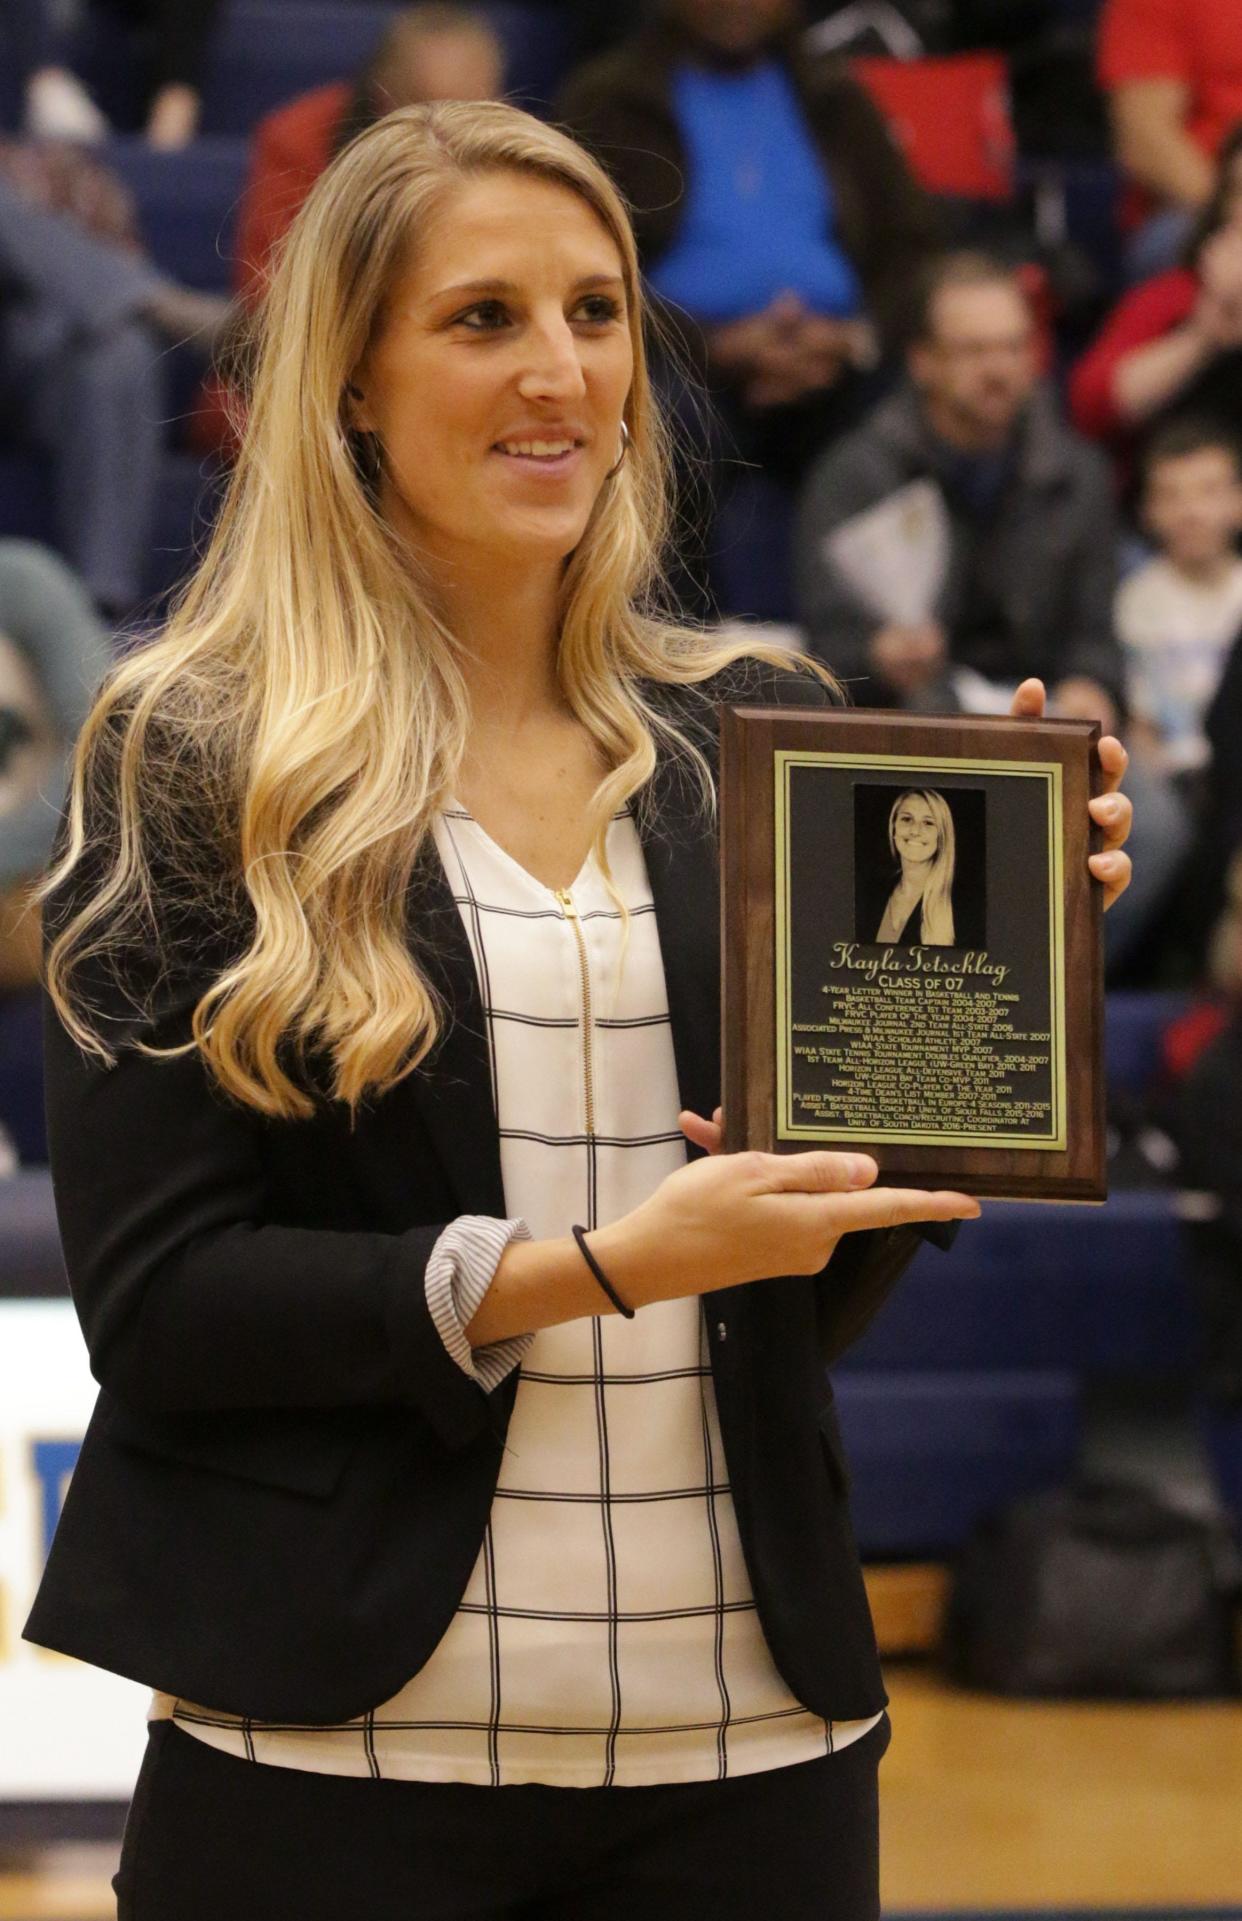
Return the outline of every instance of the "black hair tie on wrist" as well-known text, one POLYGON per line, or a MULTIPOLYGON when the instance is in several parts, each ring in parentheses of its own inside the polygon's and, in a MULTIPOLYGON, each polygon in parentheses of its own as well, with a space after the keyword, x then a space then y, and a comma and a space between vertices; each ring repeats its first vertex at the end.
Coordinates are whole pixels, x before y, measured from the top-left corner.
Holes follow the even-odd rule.
POLYGON ((623 1301, 608 1279, 586 1243, 584 1227, 574 1224, 571 1231, 577 1245, 595 1279, 604 1293, 619 1313, 628 1320, 634 1318, 636 1310, 623 1301))

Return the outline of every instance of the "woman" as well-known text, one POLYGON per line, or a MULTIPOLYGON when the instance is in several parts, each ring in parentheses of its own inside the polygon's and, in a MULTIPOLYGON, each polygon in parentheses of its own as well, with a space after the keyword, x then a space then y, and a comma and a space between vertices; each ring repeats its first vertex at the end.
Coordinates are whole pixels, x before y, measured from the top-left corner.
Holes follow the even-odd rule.
POLYGON ((955 867, 955 835, 952 814, 942 795, 933 790, 909 790, 898 797, 889 813, 888 838, 890 853, 900 865, 900 876, 890 894, 875 937, 877 943, 900 944, 916 940, 922 944, 956 945, 952 896, 955 867), (916 912, 919 926, 914 932, 916 912))
POLYGON ((1186 264, 1155 276, 1125 295, 1073 372, 1070 387, 1071 411, 1081 432, 1125 448, 1162 418, 1179 411, 1218 419, 1238 436, 1242 434, 1242 157, 1242 130, 1239 126, 1221 148, 1216 190, 1191 242, 1186 264))
MULTIPOLYGON (((164 640, 120 666, 86 733, 64 855, 48 880, 51 1147, 68 1268, 102 1388, 28 1631, 160 1691, 117 1881, 124 1917, 199 1918, 673 1915, 694 1895, 726 1917, 771 1909, 770 1846, 782 1848, 782 1915, 875 1915, 876 1766, 888 1734, 822 1362, 856 1335, 919 1242, 910 1224, 974 1216, 966 1196, 876 1191, 866 1157, 720 1155, 716 864, 711 841, 710 701, 747 647, 664 626, 644 609, 662 528, 664 452, 647 380, 634 240, 607 176, 567 138, 500 104, 406 108, 361 135, 320 179, 293 228, 264 311, 246 438, 214 541, 164 640)), ((1116 846, 1094 869, 1109 893, 1125 885, 1127 801, 1093 803, 1116 846)), ((775 697, 823 697, 754 648, 775 697)))

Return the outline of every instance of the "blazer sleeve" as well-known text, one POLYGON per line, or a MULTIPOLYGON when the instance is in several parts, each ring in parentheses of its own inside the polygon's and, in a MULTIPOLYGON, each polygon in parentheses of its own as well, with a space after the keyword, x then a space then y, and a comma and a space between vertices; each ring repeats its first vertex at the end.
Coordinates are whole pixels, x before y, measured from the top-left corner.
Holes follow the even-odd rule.
MULTIPOLYGON (((444 1222, 391 1233, 287 1225, 273 1218, 265 1167, 264 1129, 276 1125, 221 1094, 195 1052, 159 1060, 136 1049, 139 1037, 160 1046, 186 1038, 191 1010, 221 962, 220 938, 205 921, 182 926, 175 952, 196 954, 141 985, 147 1017, 135 1019, 137 969, 119 984, 102 968, 90 968, 82 982, 115 1038, 116 1064, 107 1068, 78 1048, 48 1000, 45 1004, 45 1069, 50 1160, 67 1273, 96 1378, 120 1402, 152 1412, 398 1405, 418 1411, 450 1447, 466 1443, 488 1422, 487 1396, 449 1354, 429 1312, 424 1272, 444 1222)), ((73 876, 44 916, 53 929, 73 905, 73 876)))

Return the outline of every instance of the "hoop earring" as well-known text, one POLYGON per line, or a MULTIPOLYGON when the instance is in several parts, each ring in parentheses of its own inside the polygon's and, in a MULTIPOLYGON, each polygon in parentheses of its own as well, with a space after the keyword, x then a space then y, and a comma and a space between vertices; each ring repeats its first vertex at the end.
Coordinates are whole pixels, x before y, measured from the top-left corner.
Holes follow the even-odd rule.
POLYGON ((610 478, 615 476, 623 465, 630 448, 631 438, 628 426, 623 418, 620 423, 621 441, 621 451, 615 463, 605 474, 605 478, 610 478))

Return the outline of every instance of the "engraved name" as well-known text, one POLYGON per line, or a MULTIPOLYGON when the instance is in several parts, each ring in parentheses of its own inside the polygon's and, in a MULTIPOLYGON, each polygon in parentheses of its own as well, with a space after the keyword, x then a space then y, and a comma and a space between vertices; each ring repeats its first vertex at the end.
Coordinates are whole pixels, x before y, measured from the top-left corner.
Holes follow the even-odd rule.
MULTIPOLYGON (((1008 967, 991 961, 988 950, 968 950, 956 959, 948 959, 941 948, 917 945, 899 951, 887 946, 879 955, 863 954, 857 942, 837 941, 832 946, 831 971, 844 970, 862 975, 871 982, 882 980, 887 986, 893 976, 924 974, 982 977, 1000 988, 1010 971, 1008 967)), ((820 992, 830 992, 829 986, 825 985, 820 992)))

